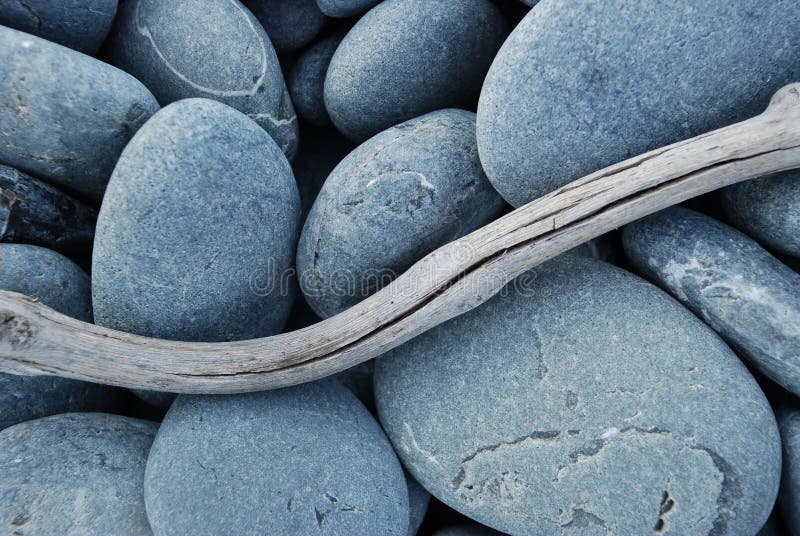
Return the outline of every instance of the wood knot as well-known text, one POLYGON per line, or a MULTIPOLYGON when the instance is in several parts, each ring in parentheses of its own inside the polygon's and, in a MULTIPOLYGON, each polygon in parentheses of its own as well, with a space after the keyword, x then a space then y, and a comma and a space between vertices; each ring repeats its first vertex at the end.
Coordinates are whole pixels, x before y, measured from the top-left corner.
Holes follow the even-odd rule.
POLYGON ((768 111, 784 111, 796 107, 800 104, 800 83, 793 83, 780 88, 773 96, 768 107, 768 111))
POLYGON ((35 330, 31 324, 27 319, 9 311, 0 311, 0 344, 9 344, 12 350, 18 350, 28 347, 31 343, 35 334, 35 330))

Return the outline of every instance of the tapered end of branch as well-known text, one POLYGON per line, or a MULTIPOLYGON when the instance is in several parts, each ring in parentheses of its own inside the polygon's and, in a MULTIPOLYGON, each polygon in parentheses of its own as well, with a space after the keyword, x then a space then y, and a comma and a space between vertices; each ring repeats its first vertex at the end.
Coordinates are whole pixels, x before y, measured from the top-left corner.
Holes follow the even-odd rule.
POLYGON ((765 113, 785 113, 789 111, 800 112, 800 83, 792 83, 781 88, 774 94, 765 113))

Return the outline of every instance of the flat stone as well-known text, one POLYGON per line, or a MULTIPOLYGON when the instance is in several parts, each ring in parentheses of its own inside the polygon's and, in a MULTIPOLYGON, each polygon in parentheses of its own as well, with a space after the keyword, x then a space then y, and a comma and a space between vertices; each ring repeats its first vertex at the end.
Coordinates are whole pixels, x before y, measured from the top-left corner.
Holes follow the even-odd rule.
POLYGON ((0 125, 0 162, 26 172, 62 187, 96 199, 101 197, 119 155, 134 133, 159 107, 153 95, 137 80, 116 68, 85 55, 28 34, 0 26, 0 125))
POLYGON ((696 0, 655 4, 650 0, 553 0, 538 3, 515 28, 502 47, 486 77, 480 98, 477 126, 481 160, 492 183, 509 203, 517 207, 591 172, 642 153, 760 113, 777 89, 800 78, 800 13, 794 0, 720 2, 716 0, 696 0))
POLYGON ((780 477, 780 442, 773 412, 752 376, 738 358, 711 329, 661 290, 622 269, 573 254, 551 261, 520 277, 503 292, 481 306, 423 334, 376 360, 375 391, 379 417, 403 464, 426 489, 445 504, 487 526, 510 534, 647 534, 658 531, 680 534, 755 534, 771 513, 780 477))
POLYGON ((800 395, 800 275, 779 261, 747 236, 724 224, 700 213, 680 207, 673 207, 627 226, 623 233, 623 243, 627 255, 637 270, 667 290, 715 330, 758 370, 791 392, 800 395))
POLYGON ((324 84, 329 65, 336 50, 346 34, 343 28, 317 41, 302 52, 293 66, 288 77, 287 83, 291 97, 297 112, 303 119, 317 126, 324 126, 330 124, 330 118, 325 107, 324 96, 324 84))
POLYGON ((327 71, 324 92, 326 107, 335 126, 353 141, 362 141, 394 125, 434 110, 452 107, 474 109, 483 79, 495 54, 508 33, 507 23, 499 10, 488 0, 385 0, 362 17, 348 33, 337 49, 327 71))
POLYGON ((319 8, 324 14, 330 17, 343 18, 352 17, 366 11, 382 0, 316 0, 319 8))
POLYGON ((111 27, 117 8, 118 0, 0 0, 0 24, 31 34, 89 55, 95 54, 106 37, 111 27))
MULTIPOLYGON (((90 279, 80 268, 67 258, 50 250, 32 245, 10 244, 0 244, 0 289, 25 294, 62 313, 86 322, 91 322, 90 279)), ((64 412, 81 411, 111 411, 117 408, 120 392, 114 388, 86 382, 49 376, 22 376, 0 373, 0 430, 24 421, 64 412)))
POLYGON ((289 163, 273 140, 248 117, 222 103, 205 99, 188 99, 167 106, 148 122, 123 152, 108 187, 98 219, 92 266, 92 290, 95 321, 100 325, 147 336, 183 341, 226 341, 256 338, 281 332, 293 303, 292 287, 287 282, 299 229, 300 201, 289 163))
POLYGON ((184 98, 199 97, 220 101, 246 114, 270 134, 290 160, 297 150, 298 128, 295 114, 283 77, 277 56, 268 36, 259 22, 240 2, 227 0, 185 0, 166 2, 159 0, 127 0, 120 8, 116 23, 107 43, 109 61, 137 77, 150 89, 162 106, 184 98))
POLYGON ((500 215, 506 206, 484 175, 478 157, 474 134, 475 113, 449 108, 430 113, 386 130, 358 147, 340 162, 327 178, 306 220, 298 247, 297 262, 300 284, 307 301, 316 314, 323 318, 332 316, 372 294, 434 249, 476 229, 500 215))
POLYGON ((10 534, 58 534, 107 535, 111 534, 152 535, 146 516, 143 493, 143 480, 148 451, 158 427, 155 423, 132 418, 100 413, 68 413, 22 423, 0 432, 0 473, 3 477, 0 483, 0 525, 10 534))
POLYGON ((800 529, 800 410, 794 408, 778 411, 778 418, 783 448, 783 472, 779 498, 782 516, 789 530, 788 534, 796 534, 800 529))
POLYGON ((737 228, 746 233, 765 246, 785 254, 800 258, 800 172, 795 170, 776 174, 736 184, 722 190, 722 203, 726 215, 737 228))
POLYGON ((326 20, 325 16, 319 9, 315 0, 242 0, 243 4, 247 7, 261 24, 268 35, 272 44, 278 53, 292 52, 300 49, 309 43, 321 30, 326 20))
POLYGON ((349 391, 335 382, 312 382, 301 386, 253 394, 222 396, 179 396, 164 419, 149 456, 145 478, 145 499, 149 519, 155 534, 223 534, 380 534, 405 536, 409 521, 408 494, 401 466, 376 421, 349 391))

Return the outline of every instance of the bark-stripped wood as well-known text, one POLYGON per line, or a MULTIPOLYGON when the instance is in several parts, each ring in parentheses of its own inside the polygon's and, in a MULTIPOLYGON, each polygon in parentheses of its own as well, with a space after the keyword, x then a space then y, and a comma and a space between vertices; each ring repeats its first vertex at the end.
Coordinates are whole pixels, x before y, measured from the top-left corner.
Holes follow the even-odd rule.
POLYGON ((313 380, 342 370, 376 356, 449 319, 469 311, 497 293, 508 282, 533 267, 585 241, 644 216, 703 193, 747 179, 800 166, 800 83, 780 89, 763 115, 635 157, 586 176, 532 202, 466 236, 434 251, 381 291, 339 315, 302 330, 260 339, 227 343, 190 343, 151 339, 102 328, 66 317, 20 294, 0 291, 0 370, 21 374, 49 374, 129 387, 188 393, 231 393, 271 389, 313 380))

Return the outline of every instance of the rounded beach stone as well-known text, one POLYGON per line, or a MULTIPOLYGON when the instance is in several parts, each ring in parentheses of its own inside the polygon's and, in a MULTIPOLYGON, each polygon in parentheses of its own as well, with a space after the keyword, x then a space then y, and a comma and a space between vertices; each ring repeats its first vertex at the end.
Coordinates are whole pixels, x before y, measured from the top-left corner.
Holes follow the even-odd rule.
POLYGON ((441 529, 435 532, 433 536, 502 536, 501 533, 487 527, 474 523, 467 523, 441 529))
POLYGON ((325 103, 332 121, 341 132, 355 141, 361 141, 405 120, 439 109, 449 107, 474 108, 486 71, 508 32, 507 23, 498 9, 489 0, 385 0, 362 17, 348 33, 337 49, 327 71, 324 90, 325 103))
POLYGON ((243 0, 243 4, 247 7, 263 26, 277 52, 282 53, 295 51, 305 46, 317 35, 324 25, 326 18, 317 5, 316 0, 243 0))
MULTIPOLYGON (((16 244, 0 244, 0 289, 25 294, 62 313, 82 321, 91 322, 91 310, 89 277, 74 263, 60 254, 37 246, 16 244)), ((117 389, 86 382, 49 376, 22 376, 0 373, 0 429, 25 421, 64 412, 77 411, 109 411, 115 409, 119 399, 117 389)))
POLYGON ((226 341, 255 338, 280 332, 292 307, 293 295, 285 277, 293 265, 293 255, 299 229, 300 201, 289 163, 271 138, 250 119, 222 103, 205 99, 188 99, 166 106, 139 131, 121 156, 108 187, 98 219, 93 255, 92 286, 95 323, 131 333, 174 340, 197 341, 226 341))
POLYGON ((178 397, 164 419, 151 451, 145 477, 145 499, 150 523, 156 535, 209 533, 266 534, 380 534, 405 536, 409 521, 408 494, 401 466, 376 421, 349 391, 335 382, 314 382, 295 387, 246 395, 178 397))
POLYGON ((108 52, 111 63, 134 75, 150 89, 162 105, 186 98, 201 97, 220 101, 246 114, 268 132, 289 159, 297 152, 298 128, 295 114, 275 51, 264 29, 251 13, 237 0, 127 0, 120 8, 116 23, 108 41, 108 52))
POLYGON ((367 10, 382 0, 316 0, 319 9, 326 15, 330 17, 343 18, 355 16, 367 10))
POLYGON ((781 486, 779 496, 779 502, 784 520, 791 534, 796 534, 800 532, 800 410, 794 409, 785 409, 777 413, 783 448, 783 470, 781 486))
POLYGON ((359 146, 339 163, 326 180, 305 223, 298 248, 297 261, 301 287, 310 306, 322 318, 333 316, 375 292, 432 250, 470 232, 495 218, 504 210, 505 204, 486 179, 478 159, 474 132, 475 114, 464 110, 448 109, 430 113, 388 129, 359 146))
POLYGON ((0 126, 0 162, 4 163, 65 188, 95 198, 101 197, 119 155, 137 129, 159 108, 155 99, 145 87, 130 75, 93 58, 28 34, 0 26, 0 126))
POLYGON ((649 0, 548 0, 531 10, 506 40, 486 77, 479 102, 477 128, 481 160, 492 183, 509 203, 517 207, 586 174, 644 152, 711 130, 761 112, 777 89, 800 78, 800 13, 794 0, 722 2, 714 0, 695 0, 654 4, 649 0))
POLYGON ((405 466, 428 491, 448 505, 483 524, 510 534, 646 534, 655 531, 673 534, 755 534, 770 514, 780 479, 780 443, 774 415, 758 385, 738 358, 710 328, 658 288, 619 268, 576 255, 566 255, 521 276, 502 293, 479 307, 423 334, 376 360, 375 393, 380 420, 405 466))
POLYGON ((795 257, 800 257, 800 171, 793 170, 739 183, 722 190, 722 202, 725 213, 735 226, 755 239, 765 246, 795 257))
POLYGON ((681 207, 673 207, 626 226, 623 232, 623 244, 627 255, 637 270, 667 290, 714 329, 761 372, 796 395, 800 395, 800 274, 780 262, 747 236, 724 224, 700 213, 681 207))
POLYGON ((147 535, 151 534, 145 511, 143 492, 143 480, 148 451, 157 429, 156 423, 127 417, 98 413, 68 413, 22 423, 0 432, 0 524, 10 534, 147 535))
POLYGON ((319 40, 303 51, 290 71, 287 82, 290 94, 297 112, 303 119, 317 126, 324 126, 330 124, 330 118, 325 107, 324 96, 324 86, 326 74, 332 58, 337 48, 346 34, 346 30, 342 29, 319 40))
POLYGON ((409 500, 409 517, 408 536, 415 536, 417 533, 425 517, 430 501, 430 495, 410 474, 405 474, 409 500))
POLYGON ((0 0, 0 24, 31 34, 90 55, 97 51, 108 33, 116 13, 118 0, 0 0))

